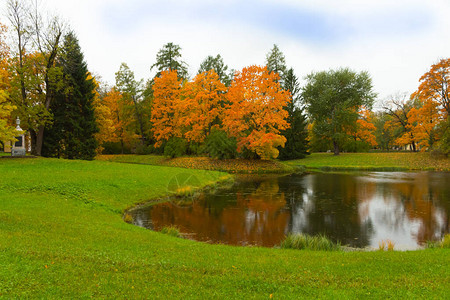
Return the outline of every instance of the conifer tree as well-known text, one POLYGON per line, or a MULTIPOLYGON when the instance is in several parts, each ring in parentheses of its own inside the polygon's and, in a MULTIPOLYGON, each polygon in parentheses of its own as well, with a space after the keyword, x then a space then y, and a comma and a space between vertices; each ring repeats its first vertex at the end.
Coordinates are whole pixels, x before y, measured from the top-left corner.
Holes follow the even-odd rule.
POLYGON ((70 32, 65 37, 62 52, 57 62, 57 66, 59 70, 58 82, 54 100, 50 105, 50 110, 53 115, 53 123, 47 130, 44 142, 43 152, 44 156, 62 157, 70 159, 94 159, 97 143, 94 135, 98 130, 95 120, 93 102, 95 94, 95 83, 88 71, 86 63, 77 39, 74 33, 70 32))
POLYGON ((290 127, 285 130, 281 131, 281 134, 285 136, 286 140, 285 147, 279 149, 280 153, 279 158, 282 160, 295 159, 304 158, 307 153, 308 155, 307 128, 307 121, 300 102, 300 89, 298 79, 291 67, 285 74, 284 79, 284 88, 291 93, 291 100, 285 108, 289 113, 287 120, 290 125, 290 127))

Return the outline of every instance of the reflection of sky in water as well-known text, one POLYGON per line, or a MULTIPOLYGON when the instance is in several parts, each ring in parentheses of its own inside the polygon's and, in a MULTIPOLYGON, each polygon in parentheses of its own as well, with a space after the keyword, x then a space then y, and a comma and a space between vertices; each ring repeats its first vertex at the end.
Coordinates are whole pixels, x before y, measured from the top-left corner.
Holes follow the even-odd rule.
POLYGON ((404 249, 415 248, 417 243, 415 237, 419 228, 420 223, 419 221, 409 220, 404 211, 403 205, 395 200, 390 201, 378 196, 372 197, 372 199, 362 203, 359 208, 361 219, 361 223, 371 223, 374 228, 374 232, 370 239, 370 246, 377 248, 380 241, 389 239, 390 240, 395 241, 395 249, 404 249))

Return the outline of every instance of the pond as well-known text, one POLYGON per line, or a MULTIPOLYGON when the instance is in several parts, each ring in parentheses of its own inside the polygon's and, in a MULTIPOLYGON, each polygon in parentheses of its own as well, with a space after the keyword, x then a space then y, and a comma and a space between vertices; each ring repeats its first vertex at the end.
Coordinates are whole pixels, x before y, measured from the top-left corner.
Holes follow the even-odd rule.
POLYGON ((372 247, 377 248, 380 241, 389 239, 395 243, 395 250, 417 249, 427 241, 434 241, 442 238, 450 229, 449 219, 450 209, 450 173, 440 172, 366 172, 362 173, 321 173, 295 174, 283 176, 239 176, 233 186, 212 192, 206 192, 186 201, 172 201, 135 209, 131 212, 135 224, 155 230, 160 230, 163 226, 174 225, 190 238, 200 241, 238 245, 254 245, 271 247, 279 244, 288 233, 305 233, 311 235, 324 234, 333 240, 352 247, 372 247))

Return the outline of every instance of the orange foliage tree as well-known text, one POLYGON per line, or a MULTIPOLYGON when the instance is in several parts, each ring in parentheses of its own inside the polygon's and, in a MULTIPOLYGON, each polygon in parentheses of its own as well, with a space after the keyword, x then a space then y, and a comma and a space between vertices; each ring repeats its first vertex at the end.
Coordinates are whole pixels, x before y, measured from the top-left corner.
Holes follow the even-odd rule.
POLYGON ((421 151, 425 151, 431 149, 433 145, 439 138, 438 130, 438 126, 444 119, 443 115, 439 107, 439 103, 435 101, 429 100, 425 100, 421 107, 418 108, 414 107, 409 111, 408 116, 408 127, 414 135, 419 147, 421 151))
POLYGON ((218 127, 221 116, 223 112, 223 105, 225 97, 226 87, 220 80, 219 75, 213 70, 211 70, 197 75, 192 82, 187 82, 183 88, 183 99, 180 104, 180 109, 184 112, 181 118, 181 123, 186 129, 184 136, 188 141, 203 142, 210 133, 213 126, 218 127))
POLYGON ((445 111, 447 116, 450 114, 450 86, 449 88, 450 80, 450 58, 446 59, 442 59, 437 63, 432 65, 430 71, 424 74, 420 79, 420 85, 418 89, 411 97, 418 97, 422 102, 429 101, 433 101, 439 104, 440 107, 445 111))
POLYGON ((156 141, 155 146, 157 147, 161 146, 162 142, 172 137, 182 137, 181 123, 180 119, 181 115, 180 106, 180 98, 182 86, 182 81, 177 78, 177 70, 169 70, 167 71, 162 71, 160 77, 156 77, 154 80, 153 91, 153 107, 151 117, 153 128, 154 137, 156 141))
POLYGON ((450 113, 450 91, 449 87, 450 81, 450 58, 446 59, 442 59, 438 62, 432 65, 429 71, 420 78, 420 84, 418 90, 410 96, 412 98, 417 99, 420 104, 419 108, 412 109, 408 115, 411 119, 409 126, 416 136, 422 151, 432 149, 435 142, 439 140, 448 128, 448 124, 445 123, 450 113))
POLYGON ((411 115, 408 113, 415 107, 419 104, 413 98, 406 100, 406 94, 394 96, 391 100, 383 105, 385 112, 392 118, 384 124, 384 130, 391 133, 396 136, 393 144, 400 146, 405 146, 410 145, 412 151, 417 151, 416 147, 417 141, 414 133, 409 125, 412 124, 410 120, 411 115))
POLYGON ((269 159, 276 158, 279 152, 276 147, 285 145, 286 138, 280 134, 280 130, 288 129, 289 125, 286 120, 288 113, 284 108, 290 102, 290 97, 289 93, 281 88, 279 82, 279 76, 276 72, 269 73, 266 67, 254 66, 244 68, 241 72, 237 72, 227 94, 228 106, 224 113, 223 125, 229 136, 236 137, 238 141, 238 151, 240 152, 244 147, 257 154, 263 159, 269 159))
POLYGON ((363 106, 359 111, 359 117, 356 123, 356 130, 355 135, 356 139, 366 143, 373 147, 377 146, 376 138, 375 135, 376 127, 373 122, 373 114, 370 110, 363 106))

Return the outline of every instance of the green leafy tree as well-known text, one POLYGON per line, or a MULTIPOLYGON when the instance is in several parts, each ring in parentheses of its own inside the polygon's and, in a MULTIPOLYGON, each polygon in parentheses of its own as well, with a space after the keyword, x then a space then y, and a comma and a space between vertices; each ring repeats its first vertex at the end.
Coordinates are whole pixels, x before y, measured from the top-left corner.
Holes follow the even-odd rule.
POLYGON ((287 120, 290 125, 288 129, 281 131, 281 134, 285 136, 286 140, 285 147, 279 149, 280 153, 279 157, 281 160, 296 159, 303 158, 308 154, 308 144, 307 139, 308 135, 307 128, 307 122, 306 117, 301 106, 300 93, 300 88, 298 80, 291 67, 285 74, 284 83, 284 88, 290 92, 292 101, 284 108, 289 113, 287 120))
POLYGON ((362 106, 371 107, 376 96, 372 89, 372 81, 369 74, 365 72, 356 73, 347 68, 342 68, 337 70, 323 71, 309 74, 306 78, 307 82, 302 92, 302 97, 305 102, 307 110, 314 125, 312 134, 330 140, 333 145, 335 155, 339 155, 342 146, 348 138, 348 132, 356 127, 356 122, 358 118, 358 109, 362 106))
POLYGON ((58 84, 58 88, 55 93, 54 98, 50 105, 50 110, 53 115, 53 124, 46 131, 44 142, 43 152, 44 156, 61 157, 71 159, 93 159, 95 155, 97 146, 97 142, 94 135, 98 130, 95 119, 93 103, 96 85, 89 73, 77 39, 73 32, 69 32, 65 37, 61 55, 57 61, 57 65, 62 71, 62 77, 58 84))
POLYGON ((166 71, 171 70, 171 71, 176 70, 179 78, 187 79, 188 75, 187 64, 181 60, 181 47, 172 43, 167 43, 163 48, 158 51, 155 64, 151 65, 151 69, 156 68, 158 72, 157 73, 156 77, 159 77, 162 71, 166 71))
POLYGON ((142 99, 143 85, 143 81, 136 81, 134 76, 134 72, 130 70, 126 63, 122 63, 118 72, 116 72, 116 87, 119 92, 121 92, 123 99, 126 103, 132 103, 133 108, 129 108, 134 111, 133 116, 134 114, 136 132, 140 135, 141 139, 141 144, 144 145, 147 143, 148 139, 149 126, 147 122, 144 121, 144 112, 148 107, 149 102, 142 99))
POLYGON ((224 62, 219 53, 216 57, 210 56, 209 56, 204 60, 202 62, 199 69, 197 74, 200 74, 208 71, 213 70, 218 74, 219 78, 219 79, 225 86, 229 86, 231 82, 233 75, 234 71, 232 70, 228 71, 227 73, 228 67, 224 62))

